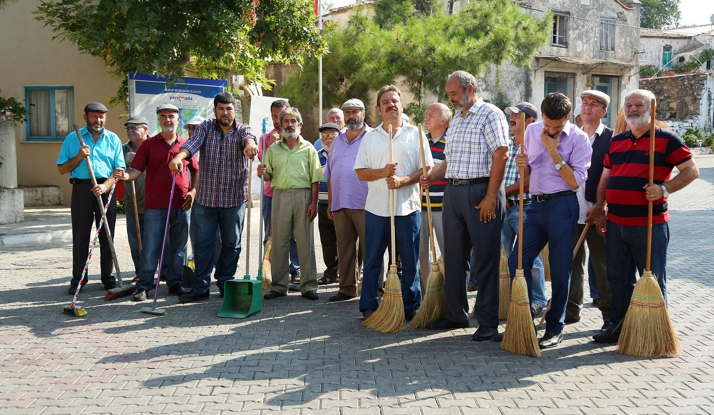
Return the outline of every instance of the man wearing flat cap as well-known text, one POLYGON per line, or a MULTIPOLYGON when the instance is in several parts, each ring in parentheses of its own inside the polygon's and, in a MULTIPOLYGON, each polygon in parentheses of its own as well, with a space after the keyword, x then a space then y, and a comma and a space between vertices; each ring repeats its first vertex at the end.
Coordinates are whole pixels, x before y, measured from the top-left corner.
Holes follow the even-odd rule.
MULTIPOLYGON (((326 267, 322 278, 318 279, 318 285, 325 285, 337 282, 338 272, 338 254, 337 250, 335 226, 333 221, 328 214, 328 184, 325 178, 319 183, 318 206, 318 226, 323 254, 323 258, 326 267)), ((319 148, 315 145, 323 172, 327 163, 333 141, 339 135, 340 127, 337 123, 329 122, 324 124, 319 128, 321 147, 319 148)))
POLYGON ((359 180, 353 167, 363 138, 371 129, 365 122, 365 107, 361 100, 353 98, 346 101, 341 108, 345 116, 345 131, 336 137, 331 146, 331 154, 325 167, 325 174, 328 184, 328 214, 333 219, 336 231, 339 259, 339 291, 328 299, 332 302, 348 300, 357 296, 357 280, 359 273, 357 242, 359 241, 361 252, 365 252, 365 206, 368 189, 367 182, 359 180))
POLYGON ((162 132, 146 140, 139 148, 128 172, 117 170, 115 177, 125 180, 136 180, 146 171, 145 213, 143 247, 141 255, 141 267, 134 297, 135 302, 147 300, 147 295, 154 287, 154 275, 159 264, 167 217, 169 225, 164 262, 168 267, 166 282, 169 288, 169 294, 179 296, 187 294, 189 290, 182 287, 183 264, 188 237, 189 218, 188 211, 192 206, 195 199, 198 168, 198 163, 195 156, 183 161, 185 169, 181 169, 176 175, 174 184, 174 175, 169 168, 169 163, 179 152, 186 140, 178 135, 179 109, 171 104, 164 104, 156 109, 162 132), (172 182, 174 186, 172 199, 168 200, 172 192, 172 182), (192 173, 189 179, 188 170, 192 173))
MULTIPOLYGON (((104 205, 108 199, 108 193, 115 182, 112 173, 115 169, 125 169, 121 140, 116 134, 105 129, 107 108, 101 103, 93 102, 86 105, 84 109, 84 119, 87 125, 79 131, 86 145, 81 146, 75 131, 66 136, 57 159, 58 170, 60 174, 70 174, 70 184, 73 184, 71 207, 73 247, 73 257, 72 278, 68 293, 74 295, 83 272, 93 228, 100 222, 101 214, 96 197, 101 195, 104 205), (93 187, 86 159, 90 154, 93 171, 98 184, 93 187)), ((101 280, 107 290, 117 287, 116 278, 112 275, 113 263, 108 237, 104 231, 99 234, 101 258, 101 280)), ((106 213, 106 218, 113 238, 116 218, 115 194, 106 213)), ((86 277, 82 285, 87 283, 86 277)))
MULTIPOLYGON (((613 131, 602 123, 602 119, 606 116, 611 97, 603 92, 596 90, 586 90, 581 93, 581 111, 582 129, 587 134, 589 143, 592 149, 591 163, 588 172, 586 183, 576 191, 579 205, 579 217, 574 238, 575 243, 584 230, 585 224, 594 222, 594 206, 597 201, 597 189, 603 170, 603 163, 605 155, 609 150, 613 131)), ((591 269, 594 274, 598 296, 598 304, 603 320, 602 331, 606 330, 609 326, 612 295, 610 286, 607 278, 605 238, 597 234, 596 227, 591 225, 587 232, 585 240, 573 259, 571 284, 566 311, 565 324, 572 324, 580 321, 580 314, 583 304, 584 275, 586 268, 586 245, 589 252, 591 269)))
MULTIPOLYGON (((507 161, 504 176, 504 182, 506 197, 506 214, 501 232, 503 248, 507 257, 511 254, 518 234, 519 226, 519 204, 520 182, 521 178, 516 163, 516 156, 521 153, 524 138, 521 133, 527 127, 538 120, 537 108, 529 102, 520 102, 516 106, 507 108, 503 111, 509 118, 509 128, 514 137, 509 143, 509 157, 507 161), (521 126, 521 113, 525 114, 525 126, 521 126)), ((535 316, 539 315, 546 306, 544 266, 541 254, 538 254, 531 269, 532 277, 531 313, 535 316)), ((524 208, 524 222, 527 215, 526 211, 531 202, 531 195, 529 191, 530 177, 529 172, 526 168, 523 180, 524 188, 523 202, 524 208)))

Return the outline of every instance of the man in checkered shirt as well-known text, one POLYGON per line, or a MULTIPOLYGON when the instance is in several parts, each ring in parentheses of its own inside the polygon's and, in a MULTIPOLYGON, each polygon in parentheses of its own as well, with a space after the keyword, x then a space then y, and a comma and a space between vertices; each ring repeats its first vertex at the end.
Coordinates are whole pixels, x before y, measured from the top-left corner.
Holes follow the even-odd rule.
POLYGON ((469 328, 467 289, 471 247, 476 251, 476 272, 479 288, 475 308, 479 327, 472 337, 473 341, 485 341, 497 336, 498 314, 499 264, 502 226, 505 212, 505 196, 502 184, 508 152, 508 124, 502 111, 493 105, 484 102, 475 94, 476 80, 474 76, 464 71, 456 71, 447 78, 446 89, 450 100, 457 111, 447 132, 445 154, 446 160, 430 174, 422 177, 421 184, 425 187, 445 177, 448 181, 444 194, 443 213, 444 233, 451 244, 445 253, 445 288, 447 303, 447 314, 445 319, 429 326, 433 329, 469 328))

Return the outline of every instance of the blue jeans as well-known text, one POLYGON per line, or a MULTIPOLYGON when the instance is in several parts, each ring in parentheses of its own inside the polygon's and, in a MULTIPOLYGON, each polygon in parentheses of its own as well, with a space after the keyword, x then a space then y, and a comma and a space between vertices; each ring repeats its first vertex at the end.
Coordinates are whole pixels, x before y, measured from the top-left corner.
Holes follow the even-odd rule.
MULTIPOLYGON (((518 234, 519 212, 519 207, 516 205, 507 210, 501 233, 502 239, 502 245, 507 257, 511 255, 518 234)), ((532 290, 531 302, 539 305, 544 308, 548 305, 545 293, 544 266, 540 252, 534 261, 531 271, 533 287, 532 290)), ((529 205, 524 203, 524 223, 527 216, 527 209, 529 205)))
MULTIPOLYGON (((142 267, 141 262, 141 251, 139 250, 138 235, 136 227, 136 221, 133 213, 127 213, 126 218, 127 232, 130 249, 136 275, 138 275, 142 267)), ((138 214, 139 222, 139 229, 142 234, 145 232, 144 227, 144 214, 138 214)), ((167 275, 168 271, 168 265, 165 263, 160 275, 167 275)), ((167 247, 164 252, 164 256, 167 257, 169 245, 167 241, 167 247)), ((143 247, 143 236, 142 238, 142 249, 143 247)))
MULTIPOLYGON (((527 216, 524 221, 523 250, 522 258, 525 278, 528 286, 529 297, 533 296, 533 283, 532 270, 535 260, 547 243, 549 244, 549 257, 552 289, 551 308, 546 315, 546 333, 560 334, 565 324, 566 307, 569 295, 573 256, 573 240, 579 214, 579 206, 575 193, 540 202, 531 202, 526 211, 527 216)), ((509 268, 513 279, 517 266, 517 249, 513 249, 509 258, 509 268)))
MULTIPOLYGON (((221 244, 220 229, 217 229, 214 241, 214 254, 210 269, 211 274, 214 269, 220 255, 221 249, 221 244)), ((189 226, 189 232, 192 248, 193 254, 195 262, 195 245, 197 237, 197 226, 189 226)), ((190 209, 190 222, 194 221, 194 215, 195 209, 190 209)))
MULTIPOLYGON (((263 244, 265 244, 270 234, 270 228, 272 205, 272 197, 263 194, 261 204, 261 211, 264 223, 264 231, 263 244)), ((292 274, 300 270, 299 257, 298 258, 297 245, 294 236, 291 235, 290 244, 290 255, 289 272, 292 274)))
MULTIPOLYGON (((421 220, 419 210, 408 215, 395 217, 395 239, 402 262, 402 277, 401 282, 402 298, 406 314, 415 313, 421 303, 422 297, 420 281, 417 263, 418 259, 421 220)), ((365 240, 369 242, 365 244, 365 257, 362 288, 359 307, 360 312, 377 310, 379 304, 378 297, 379 284, 384 254, 390 240, 390 217, 377 216, 365 210, 365 240)))
MULTIPOLYGON (((144 222, 145 226, 142 232, 141 268, 139 274, 140 279, 137 285, 137 289, 143 289, 148 292, 154 288, 154 276, 159 265, 161 254, 161 249, 164 242, 164 236, 166 220, 168 209, 146 209, 144 215, 144 222)), ((182 284, 183 269, 185 250, 188 238, 188 213, 181 208, 172 208, 169 214, 169 227, 166 238, 166 248, 163 257, 163 265, 167 267, 167 285, 171 287, 177 284, 182 284)))
POLYGON ((215 265, 215 277, 219 288, 223 287, 225 281, 234 279, 241 250, 241 236, 244 223, 246 204, 244 203, 238 206, 226 208, 212 208, 195 203, 193 207, 195 211, 193 217, 196 239, 194 243, 194 255, 196 268, 194 274, 192 289, 194 293, 203 294, 210 291, 210 280, 213 264, 216 232, 220 228, 221 242, 221 249, 218 261, 215 265))
MULTIPOLYGON (((610 316, 610 321, 617 325, 623 320, 628 309, 633 290, 637 280, 637 274, 642 275, 646 264, 647 226, 620 226, 608 220, 606 234, 607 274, 612 290, 612 304, 610 316)), ((670 235, 667 223, 652 226, 651 270, 657 279, 665 300, 667 304, 666 279, 666 256, 670 235)))

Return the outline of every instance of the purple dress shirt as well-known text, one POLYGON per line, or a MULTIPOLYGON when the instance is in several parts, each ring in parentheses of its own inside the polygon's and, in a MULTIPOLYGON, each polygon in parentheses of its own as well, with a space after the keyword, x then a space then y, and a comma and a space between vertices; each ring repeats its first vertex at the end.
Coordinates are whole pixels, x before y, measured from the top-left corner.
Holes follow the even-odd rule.
MULTIPOLYGON (((541 140, 541 134, 543 130, 543 122, 539 121, 528 126, 525 133, 525 148, 528 155, 528 163, 531 168, 530 179, 530 192, 534 195, 550 194, 573 189, 569 186, 556 169, 552 157, 548 153, 541 140)), ((560 136, 560 141, 557 147, 557 151, 563 159, 573 170, 576 182, 580 186, 584 186, 587 178, 587 171, 590 166, 592 152, 592 148, 589 144, 587 134, 569 122, 567 122, 560 136)))
POLYGON ((334 139, 325 168, 325 177, 330 180, 332 198, 331 207, 332 212, 342 209, 365 209, 368 187, 367 183, 359 180, 355 171, 354 167, 362 139, 366 133, 373 129, 365 125, 364 131, 350 143, 347 139, 344 132, 334 139))

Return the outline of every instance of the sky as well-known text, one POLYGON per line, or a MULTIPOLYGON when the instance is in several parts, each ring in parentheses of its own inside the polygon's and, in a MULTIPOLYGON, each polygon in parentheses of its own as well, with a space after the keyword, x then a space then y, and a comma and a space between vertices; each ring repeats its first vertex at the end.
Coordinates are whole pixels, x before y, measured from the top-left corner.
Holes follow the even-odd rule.
MULTIPOLYGON (((689 25, 699 25, 710 24, 710 18, 714 13, 714 1, 710 0, 680 0, 680 5, 681 15, 680 26, 689 25)), ((332 3, 333 7, 339 7, 355 3, 355 0, 322 0, 326 2, 332 3)))

